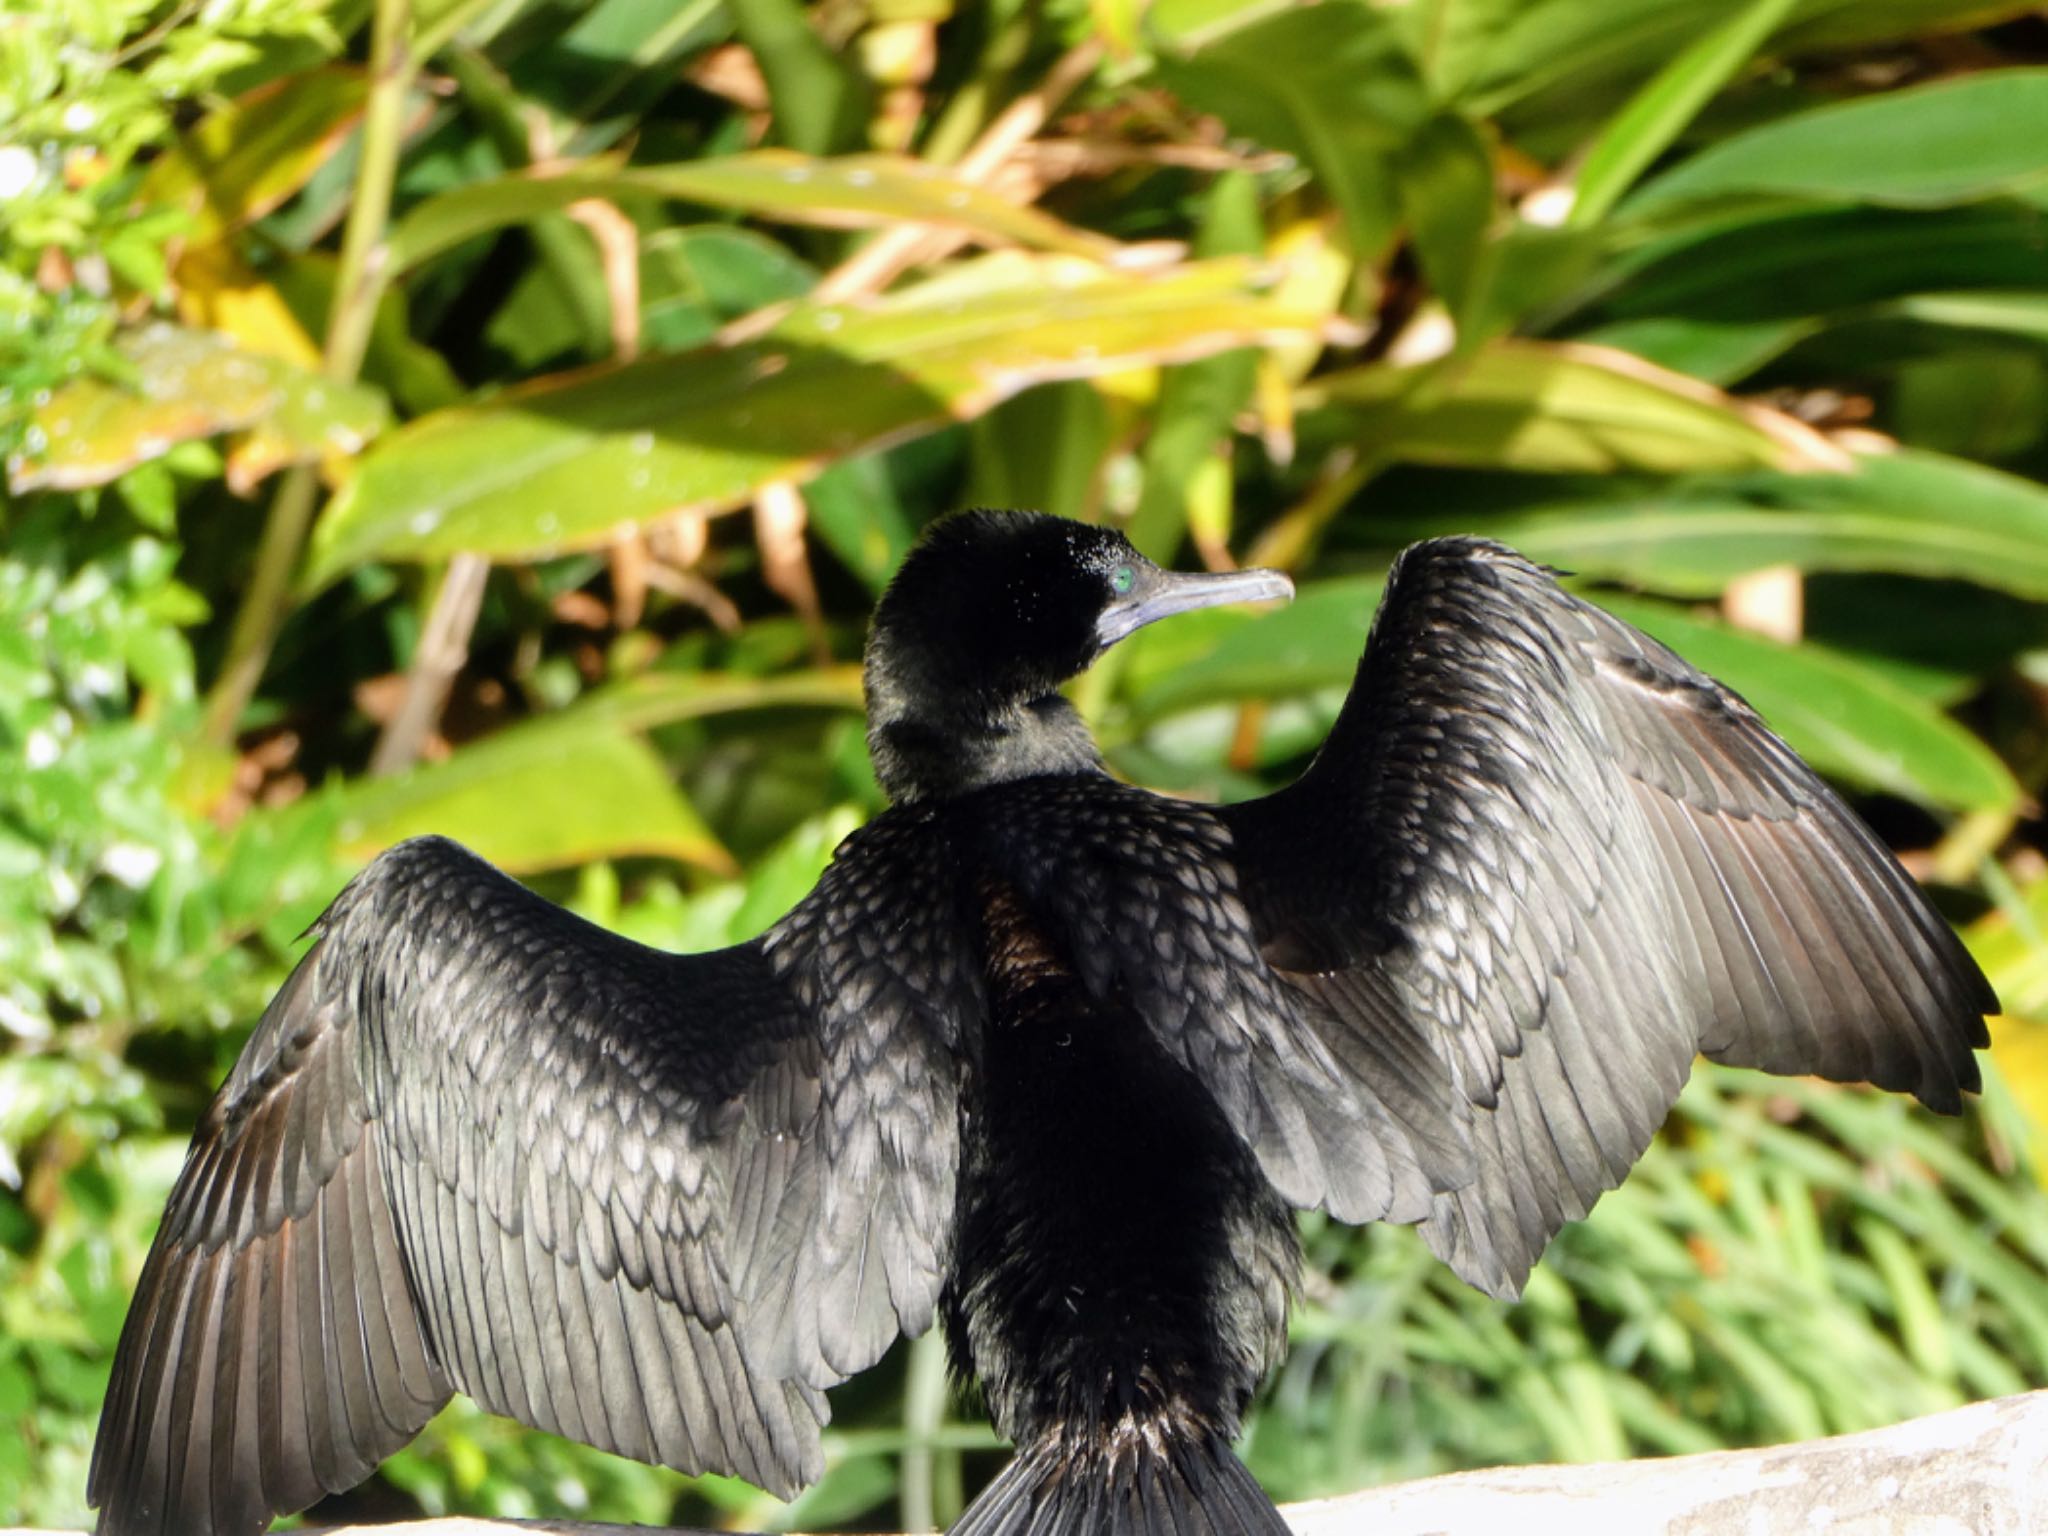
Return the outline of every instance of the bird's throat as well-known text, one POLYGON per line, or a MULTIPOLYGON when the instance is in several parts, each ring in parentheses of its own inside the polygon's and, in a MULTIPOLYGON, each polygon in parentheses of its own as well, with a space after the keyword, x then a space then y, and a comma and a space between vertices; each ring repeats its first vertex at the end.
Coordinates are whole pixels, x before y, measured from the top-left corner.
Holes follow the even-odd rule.
POLYGON ((871 698, 868 740, 878 778, 893 802, 902 803, 961 795, 990 785, 1044 775, 1095 772, 1102 770, 1101 755, 1079 714, 1063 696, 1054 693, 984 711, 945 713, 876 707, 871 698))

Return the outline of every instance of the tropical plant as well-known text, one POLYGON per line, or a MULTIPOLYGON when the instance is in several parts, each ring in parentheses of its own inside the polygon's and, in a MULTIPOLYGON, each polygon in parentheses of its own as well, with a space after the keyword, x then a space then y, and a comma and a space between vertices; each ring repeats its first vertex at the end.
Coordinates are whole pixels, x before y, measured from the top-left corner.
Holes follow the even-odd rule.
MULTIPOLYGON (((322 902, 378 847, 428 828, 456 836, 603 923, 678 948, 756 933, 809 887, 837 839, 879 805, 856 714, 863 611, 920 525, 956 504, 1005 502, 1118 521, 1158 559, 1285 564, 1303 595, 1271 616, 1208 612, 1139 636, 1077 686, 1118 772, 1170 791, 1236 798, 1286 778, 1334 716, 1392 550, 1452 528, 1510 540, 1744 691, 1930 881, 2005 993, 1990 1091, 1954 1125, 1864 1093, 1702 1070, 1634 1179, 1559 1241, 1514 1309, 1465 1290, 1405 1231, 1308 1225, 1310 1273, 1293 1353, 1255 1419, 1248 1454, 1282 1497, 1504 1459, 1607 1457, 1810 1436, 2048 1382, 2048 1197, 2035 1179, 2048 1110, 2048 340, 2048 22, 2001 0, 1336 0, 1297 7, 1239 0, 829 1, 23 0, 0 21, 0 452, 8 457, 0 604, 0 1419, 0 1515, 73 1525, 111 1341, 186 1134, 322 902)), ((514 1514, 911 1529, 955 1512, 995 1446, 925 1340, 836 1394, 827 1479, 786 1511, 738 1483, 648 1471, 453 1407, 361 1497, 514 1514)))

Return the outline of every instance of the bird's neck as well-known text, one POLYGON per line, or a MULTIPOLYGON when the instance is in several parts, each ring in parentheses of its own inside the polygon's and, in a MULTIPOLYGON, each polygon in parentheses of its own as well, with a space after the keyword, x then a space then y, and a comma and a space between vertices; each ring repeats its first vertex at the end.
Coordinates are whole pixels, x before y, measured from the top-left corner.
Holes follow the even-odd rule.
POLYGON ((869 688, 869 746, 880 784, 895 803, 960 795, 988 785, 1047 774, 1098 772, 1103 768, 1099 751, 1076 709, 1059 693, 996 704, 913 705, 869 688))

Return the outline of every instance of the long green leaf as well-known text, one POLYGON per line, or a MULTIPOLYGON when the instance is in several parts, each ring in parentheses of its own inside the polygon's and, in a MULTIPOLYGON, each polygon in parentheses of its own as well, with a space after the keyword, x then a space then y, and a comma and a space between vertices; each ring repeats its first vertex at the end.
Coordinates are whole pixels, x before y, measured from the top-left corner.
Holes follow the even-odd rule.
POLYGON ((1815 109, 1748 130, 1703 152, 1645 186, 1622 210, 1627 217, 1663 214, 1682 205, 1743 194, 1869 202, 1905 207, 1937 207, 2040 186, 2048 180, 2048 69, 2015 69, 1978 73, 1815 109))
POLYGON ((1327 408, 1346 420, 1363 448, 1383 457, 1430 464, 1565 473, 1644 469, 1663 473, 1759 466, 1836 467, 1848 460, 1814 433, 1781 415, 1738 403, 1699 383, 1605 348, 1504 340, 1463 361, 1432 369, 1373 364, 1318 377, 1299 393, 1304 409, 1327 408))
POLYGON ((1998 332, 2048 344, 2048 291, 1986 291, 1982 292, 1927 293, 1909 296, 1890 306, 1888 312, 1923 323, 1963 329, 1998 332))
POLYGON ((696 812, 673 786, 657 753, 628 733, 591 730, 588 722, 567 711, 511 728, 392 779, 373 779, 351 786, 343 798, 339 837, 345 850, 365 857, 414 834, 437 833, 453 838, 514 873, 564 867, 628 854, 669 856, 727 874, 736 866, 696 812))
POLYGON ((423 200, 396 223, 387 244, 393 269, 407 270, 474 236, 554 212, 585 199, 669 199, 800 224, 852 228, 920 222, 961 229, 989 241, 1102 257, 1115 253, 1115 244, 919 161, 880 154, 820 158, 785 150, 762 151, 665 165, 627 166, 600 162, 549 173, 520 173, 465 184, 423 200))
POLYGON ((1580 228, 1598 223, 1642 173, 1694 119, 1702 108, 1741 70, 1792 10, 1797 0, 1752 0, 1671 60, 1609 122, 1587 153, 1578 175, 1570 222, 1580 228))
POLYGON ((862 702, 859 668, 846 666, 767 676, 653 670, 604 687, 556 713, 515 725, 401 776, 355 782, 341 793, 337 834, 345 850, 365 857, 407 836, 432 832, 456 838, 501 866, 519 872, 565 867, 614 856, 659 854, 730 874, 733 862, 687 800, 675 789, 660 758, 640 739, 640 733, 676 722, 744 711, 804 707, 857 710, 862 702))
POLYGON ((509 560, 603 543, 617 528, 689 508, 715 512, 738 504, 769 480, 804 477, 860 449, 967 419, 1033 383, 1193 358, 1273 339, 1324 336, 1331 321, 1260 296, 1256 265, 1235 259, 1193 264, 1159 275, 1111 272, 1072 258, 990 257, 868 308, 799 308, 759 342, 657 357, 513 391, 490 402, 433 413, 393 435, 336 496, 316 531, 311 580, 315 585, 368 558, 427 559, 467 550, 509 560))
POLYGON ((1693 477, 1664 485, 1584 481, 1557 497, 1536 494, 1513 506, 1481 510, 1465 505, 1426 515, 1387 513, 1374 531, 1392 545, 1453 532, 1481 532, 1510 543, 1535 560, 1684 597, 1718 596, 1734 578, 1765 566, 1791 564, 1808 571, 1858 571, 1961 578, 2031 599, 2048 601, 2048 492, 2036 483, 1941 454, 1903 451, 1858 458, 1853 473, 1836 475, 1761 473, 1693 477))
POLYGON ((2042 284, 2041 212, 2014 199, 1967 207, 1913 211, 1870 207, 1733 219, 1647 246, 1604 275, 1599 305, 1572 322, 1573 331, 1601 321, 1687 319, 1720 326, 1755 326, 1778 320, 1803 320, 1931 292, 1986 290, 2023 292, 2042 284))

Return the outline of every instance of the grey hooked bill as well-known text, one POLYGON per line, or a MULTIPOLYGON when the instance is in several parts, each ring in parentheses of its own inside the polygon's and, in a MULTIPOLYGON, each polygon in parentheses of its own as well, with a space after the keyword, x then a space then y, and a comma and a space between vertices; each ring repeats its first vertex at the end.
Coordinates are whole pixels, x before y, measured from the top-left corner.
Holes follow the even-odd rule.
POLYGON ((1106 648, 1153 621, 1189 610, 1217 605, 1291 599, 1295 591, 1293 581, 1281 571, 1259 568, 1223 573, 1181 573, 1140 565, 1132 591, 1106 607, 1097 619, 1096 636, 1106 648))

